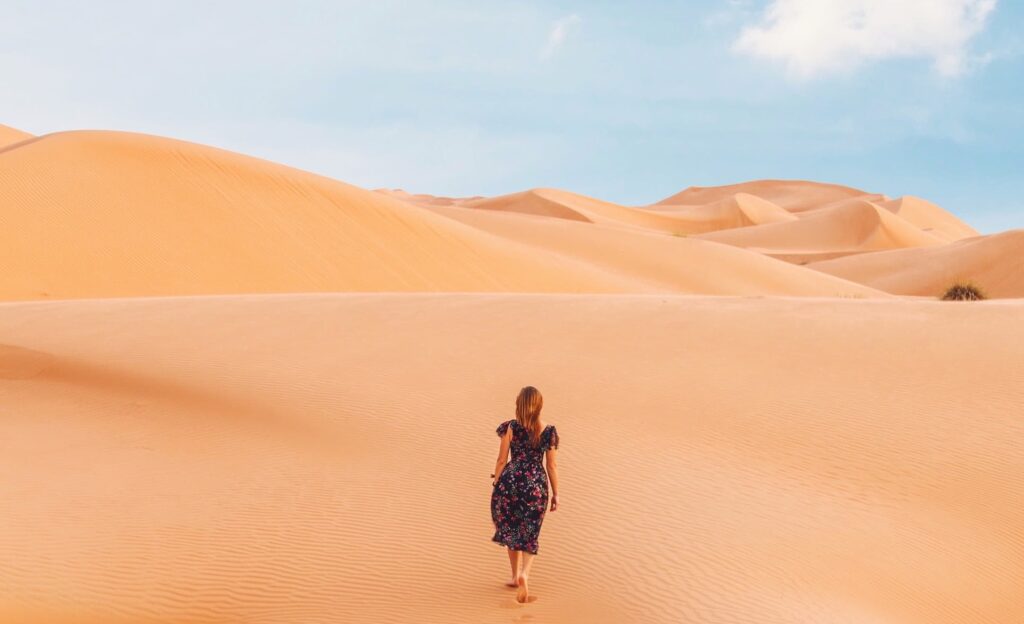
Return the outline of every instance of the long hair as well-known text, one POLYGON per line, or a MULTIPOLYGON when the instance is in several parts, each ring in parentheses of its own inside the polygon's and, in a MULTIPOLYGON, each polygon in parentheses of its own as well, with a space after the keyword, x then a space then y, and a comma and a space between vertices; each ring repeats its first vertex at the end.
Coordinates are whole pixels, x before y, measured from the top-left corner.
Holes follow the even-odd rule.
POLYGON ((527 386, 522 388, 516 400, 516 420, 530 435, 531 444, 535 447, 540 443, 541 430, 539 417, 544 402, 541 394, 534 386, 527 386))

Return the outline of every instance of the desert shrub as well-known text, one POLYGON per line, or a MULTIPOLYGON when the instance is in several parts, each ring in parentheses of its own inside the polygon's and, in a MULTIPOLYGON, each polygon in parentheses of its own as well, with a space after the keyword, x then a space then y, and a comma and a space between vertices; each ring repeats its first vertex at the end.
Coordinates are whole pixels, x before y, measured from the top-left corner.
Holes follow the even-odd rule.
POLYGON ((941 300, 948 301, 973 301, 987 299, 982 289, 976 285, 970 282, 956 282, 949 287, 941 297, 941 300))

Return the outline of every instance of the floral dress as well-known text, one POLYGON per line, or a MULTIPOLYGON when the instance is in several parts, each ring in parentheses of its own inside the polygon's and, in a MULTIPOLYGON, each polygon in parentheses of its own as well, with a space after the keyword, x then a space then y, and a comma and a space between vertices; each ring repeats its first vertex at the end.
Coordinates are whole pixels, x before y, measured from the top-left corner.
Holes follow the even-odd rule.
POLYGON ((491 514, 495 529, 493 541, 512 549, 525 551, 535 555, 538 551, 538 538, 548 501, 548 476, 542 462, 545 452, 550 448, 558 448, 559 440, 556 428, 549 424, 541 434, 538 447, 533 447, 529 438, 529 432, 515 419, 501 423, 497 428, 497 434, 502 437, 510 425, 513 431, 510 449, 511 458, 504 468, 493 489, 491 501, 491 514))

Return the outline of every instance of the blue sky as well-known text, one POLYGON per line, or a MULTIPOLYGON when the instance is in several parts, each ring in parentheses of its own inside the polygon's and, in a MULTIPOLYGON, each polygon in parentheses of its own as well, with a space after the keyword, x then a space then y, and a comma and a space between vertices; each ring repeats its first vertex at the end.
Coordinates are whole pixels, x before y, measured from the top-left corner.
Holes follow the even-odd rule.
POLYGON ((238 2, 65 2, 4 0, 0 32, 0 122, 40 134, 68 129, 101 128, 146 132, 206 143, 301 167, 369 188, 386 187, 449 195, 492 195, 541 186, 559 187, 627 204, 651 203, 690 185, 708 186, 759 178, 799 178, 841 183, 893 196, 913 194, 938 202, 985 233, 1024 226, 1024 28, 1024 5, 1003 0, 734 0, 629 2, 349 1, 238 2))

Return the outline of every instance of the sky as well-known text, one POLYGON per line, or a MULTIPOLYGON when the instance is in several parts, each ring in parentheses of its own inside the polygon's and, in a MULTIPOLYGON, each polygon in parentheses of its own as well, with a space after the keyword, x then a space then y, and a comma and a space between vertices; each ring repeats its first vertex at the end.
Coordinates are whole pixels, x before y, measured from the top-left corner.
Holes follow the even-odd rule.
POLYGON ((610 2, 321 0, 196 2, 0 0, 0 122, 36 134, 86 128, 144 132, 213 145, 299 167, 368 188, 393 188, 450 196, 495 195, 538 187, 556 187, 630 205, 650 204, 691 185, 708 186, 767 178, 807 179, 849 185, 871 192, 924 197, 952 211, 984 234, 1024 226, 1024 5, 1010 0, 719 0, 610 2))

